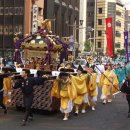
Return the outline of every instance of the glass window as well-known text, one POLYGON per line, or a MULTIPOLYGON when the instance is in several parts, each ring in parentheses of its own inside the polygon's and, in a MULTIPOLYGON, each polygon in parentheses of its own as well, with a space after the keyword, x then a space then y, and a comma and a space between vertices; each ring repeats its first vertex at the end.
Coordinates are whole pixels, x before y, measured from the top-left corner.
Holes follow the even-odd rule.
POLYGON ((118 31, 116 31, 116 37, 121 37, 121 33, 118 31))
POLYGON ((24 14, 24 8, 23 7, 19 7, 19 14, 22 15, 24 14))
POLYGON ((10 24, 9 29, 9 35, 13 34, 13 28, 10 24))
POLYGON ((5 25, 13 24, 13 16, 9 15, 5 15, 7 16, 4 16, 4 21, 5 25))
POLYGON ((14 5, 14 0, 4 0, 4 2, 5 6, 9 6, 9 7, 14 5))
POLYGON ((121 12, 117 10, 116 13, 116 15, 121 16, 121 12))
POLYGON ((8 30, 8 26, 5 26, 4 29, 4 34, 7 35, 8 35, 9 31, 8 30))
POLYGON ((3 26, 0 26, 0 35, 3 35, 3 26))
POLYGON ((98 31, 98 36, 102 36, 102 31, 98 31))
POLYGON ((98 48, 101 48, 101 42, 98 42, 98 48))
POLYGON ((14 9, 15 8, 11 7, 9 9, 9 15, 13 15, 14 11, 14 9))
POLYGON ((14 33, 19 33, 19 27, 16 25, 14 28, 14 33))
POLYGON ((14 10, 15 15, 19 15, 19 7, 15 7, 14 10))
POLYGON ((116 26, 122 27, 121 26, 121 22, 120 21, 116 21, 116 26))
POLYGON ((102 8, 98 8, 98 13, 101 14, 102 14, 102 8))
POLYGON ((0 0, 0 6, 3 6, 4 2, 4 0, 0 0))
MULTIPOLYGON (((0 42, 1 40, 0 44, 0 48, 3 48, 3 37, 4 36, 0 35, 0 42)), ((0 55, 1 57, 1 53, 0 51, 0 55)))
POLYGON ((98 25, 102 25, 102 19, 98 19, 98 25))
POLYGON ((24 6, 24 1, 26 0, 14 0, 15 7, 16 6, 24 6))
POLYGON ((120 48, 120 42, 119 42, 115 44, 116 49, 117 48, 120 48))
POLYGON ((3 7, 0 7, 0 15, 3 15, 4 10, 3 7))
POLYGON ((19 25, 19 32, 22 33, 23 33, 23 26, 21 25, 19 25))
MULTIPOLYGON (((6 35, 4 38, 4 46, 7 50, 7 48, 12 48, 13 47, 12 42, 13 44, 13 36, 9 35, 6 35)), ((6 53, 7 55, 8 50, 6 53)))
POLYGON ((9 15, 9 8, 7 7, 4 8, 4 13, 5 15, 9 15))

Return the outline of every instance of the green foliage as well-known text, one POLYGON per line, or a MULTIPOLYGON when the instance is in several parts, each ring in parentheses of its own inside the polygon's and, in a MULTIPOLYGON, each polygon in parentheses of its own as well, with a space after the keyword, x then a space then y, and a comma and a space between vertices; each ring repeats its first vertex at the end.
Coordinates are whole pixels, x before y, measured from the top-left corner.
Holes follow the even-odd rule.
POLYGON ((125 53, 125 49, 120 49, 122 50, 118 49, 117 52, 117 53, 121 55, 125 55, 126 51, 125 53))
POLYGON ((91 44, 89 40, 87 40, 86 42, 85 40, 84 47, 84 51, 88 51, 87 52, 91 51, 91 44))

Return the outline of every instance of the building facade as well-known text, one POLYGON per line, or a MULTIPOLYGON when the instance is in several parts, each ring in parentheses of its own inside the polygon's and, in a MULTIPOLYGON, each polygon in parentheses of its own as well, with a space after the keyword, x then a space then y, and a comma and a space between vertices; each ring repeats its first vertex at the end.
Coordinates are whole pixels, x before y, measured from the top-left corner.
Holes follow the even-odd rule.
POLYGON ((80 45, 79 49, 82 53, 84 50, 84 44, 86 40, 87 36, 86 38, 87 28, 87 24, 86 20, 87 14, 87 0, 80 0, 80 7, 79 16, 79 20, 82 20, 82 24, 80 26, 81 29, 79 29, 79 45, 80 45))
POLYGON ((38 15, 39 15, 43 16, 43 12, 44 0, 36 0, 38 1, 32 0, 0 0, 0 56, 4 57, 5 56, 12 56, 12 55, 14 51, 14 43, 13 39, 15 35, 15 34, 19 34, 21 38, 25 36, 25 34, 30 34, 32 27, 32 6, 33 4, 37 4, 38 6, 38 15))
POLYGON ((126 14, 125 12, 125 31, 128 31, 128 35, 129 49, 129 53, 130 51, 130 10, 125 10, 126 14))
POLYGON ((116 12, 115 27, 115 51, 124 49, 124 36, 125 22, 125 9, 123 4, 119 2, 117 2, 116 5, 116 12))
POLYGON ((107 44, 106 37, 106 26, 105 19, 108 17, 112 17, 113 23, 112 22, 113 32, 113 46, 114 50, 112 51, 116 52, 118 49, 120 50, 124 48, 124 33, 123 35, 124 29, 124 21, 125 9, 123 5, 120 1, 114 0, 97 0, 97 8, 96 25, 96 48, 95 46, 96 51, 100 51, 104 53, 105 55, 106 51, 107 44))
POLYGON ((15 33, 23 32, 22 33, 21 35, 23 35, 24 27, 24 7, 25 1, 23 0, 0 0, 0 56, 6 55, 10 55, 13 50, 14 46, 13 39, 15 33))
MULTIPOLYGON (((86 33, 87 37, 87 38, 91 38, 89 37, 94 38, 94 29, 95 25, 94 27, 95 21, 95 0, 88 0, 87 3, 87 15, 86 19, 87 23, 86 24, 87 28, 86 32, 87 30, 87 35, 86 33)), ((93 42, 93 39, 92 40, 93 42)))
MULTIPOLYGON (((52 21, 52 32, 55 34, 60 36, 61 37, 68 37, 72 35, 74 35, 74 26, 77 25, 75 26, 79 25, 79 1, 81 0, 45 0, 44 3, 45 8, 44 9, 44 18, 47 19, 51 19, 52 21)), ((76 30, 76 37, 75 37, 78 42, 78 30, 76 30)))

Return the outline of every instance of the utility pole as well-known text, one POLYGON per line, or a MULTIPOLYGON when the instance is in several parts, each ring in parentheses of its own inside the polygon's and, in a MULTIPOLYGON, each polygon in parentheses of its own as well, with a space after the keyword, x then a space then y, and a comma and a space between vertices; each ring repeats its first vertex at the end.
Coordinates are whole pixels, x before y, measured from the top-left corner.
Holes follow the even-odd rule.
POLYGON ((74 60, 76 57, 76 41, 77 43, 76 36, 76 21, 74 21, 73 31, 74 41, 74 51, 73 49, 74 60))
POLYGON ((96 52, 96 23, 97 13, 96 15, 97 11, 97 0, 95 0, 95 5, 94 18, 94 43, 93 52, 96 52))

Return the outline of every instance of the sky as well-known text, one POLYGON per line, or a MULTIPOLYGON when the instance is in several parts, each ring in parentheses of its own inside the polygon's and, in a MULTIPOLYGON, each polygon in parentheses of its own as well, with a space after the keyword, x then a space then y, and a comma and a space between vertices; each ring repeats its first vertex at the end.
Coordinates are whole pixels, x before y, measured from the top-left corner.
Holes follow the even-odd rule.
POLYGON ((124 5, 125 3, 126 8, 129 9, 130 9, 130 0, 121 0, 124 5), (128 5, 128 3, 129 3, 129 4, 128 5))

